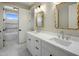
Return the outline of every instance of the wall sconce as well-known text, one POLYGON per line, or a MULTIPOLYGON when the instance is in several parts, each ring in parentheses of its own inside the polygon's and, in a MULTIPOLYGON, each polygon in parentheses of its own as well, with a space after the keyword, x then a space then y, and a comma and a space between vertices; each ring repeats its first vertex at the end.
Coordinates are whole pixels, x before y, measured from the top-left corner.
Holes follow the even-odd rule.
POLYGON ((46 5, 39 5, 36 9, 35 7, 35 12, 39 12, 47 10, 46 9, 46 5))
POLYGON ((37 11, 41 11, 41 9, 39 5, 37 8, 37 11))
POLYGON ((39 6, 38 6, 39 8, 41 7, 39 6))

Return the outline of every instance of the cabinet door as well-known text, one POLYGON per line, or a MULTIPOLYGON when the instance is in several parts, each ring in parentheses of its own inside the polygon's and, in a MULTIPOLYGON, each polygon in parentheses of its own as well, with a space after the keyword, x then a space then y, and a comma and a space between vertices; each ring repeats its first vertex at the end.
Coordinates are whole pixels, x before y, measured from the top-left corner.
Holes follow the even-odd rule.
POLYGON ((41 56, 41 47, 37 45, 35 45, 35 53, 34 51, 35 56, 41 56))
POLYGON ((30 39, 28 35, 27 37, 26 43, 27 45, 26 46, 30 52, 31 46, 31 37, 30 39))
POLYGON ((50 51, 52 55, 53 53, 53 56, 73 56, 75 55, 67 51, 55 46, 49 43, 46 43, 46 48, 47 46, 50 51))
POLYGON ((31 54, 35 56, 41 56, 41 40, 38 38, 30 34, 28 34, 27 37, 28 38, 27 41, 27 47, 31 54))
POLYGON ((68 56, 68 54, 67 54, 62 50, 58 48, 54 47, 56 48, 55 55, 56 56, 68 56))
POLYGON ((37 56, 41 56, 41 39, 40 39, 36 37, 35 38, 35 52, 37 56))
POLYGON ((35 39, 32 35, 31 37, 31 52, 34 57, 35 54, 35 39))
POLYGON ((32 35, 28 34, 27 35, 27 47, 31 54, 33 55, 35 50, 34 45, 34 39, 32 35))
POLYGON ((43 40, 42 42, 42 56, 48 56, 49 54, 49 53, 46 48, 46 44, 43 40))
POLYGON ((57 56, 76 56, 76 55, 69 52, 56 47, 55 46, 56 49, 54 50, 56 50, 54 55, 57 56))
POLYGON ((42 56, 54 56, 54 54, 53 50, 54 50, 52 46, 46 42, 42 41, 42 56))
POLYGON ((54 53, 52 52, 48 49, 43 47, 42 54, 42 56, 54 56, 54 53))

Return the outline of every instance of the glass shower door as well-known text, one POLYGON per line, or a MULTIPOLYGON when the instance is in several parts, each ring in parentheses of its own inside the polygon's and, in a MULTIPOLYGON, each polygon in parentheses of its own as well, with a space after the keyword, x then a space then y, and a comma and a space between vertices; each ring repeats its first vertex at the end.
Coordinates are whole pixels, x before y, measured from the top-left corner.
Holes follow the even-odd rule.
MULTIPOLYGON (((9 43, 18 42, 18 11, 14 10, 16 9, 12 9, 6 8, 8 9, 4 8, 4 39, 5 43, 8 42, 9 43)), ((6 43, 5 45, 7 45, 6 43)))
POLYGON ((3 9, 4 8, 0 7, 0 48, 4 47, 3 46, 3 9))

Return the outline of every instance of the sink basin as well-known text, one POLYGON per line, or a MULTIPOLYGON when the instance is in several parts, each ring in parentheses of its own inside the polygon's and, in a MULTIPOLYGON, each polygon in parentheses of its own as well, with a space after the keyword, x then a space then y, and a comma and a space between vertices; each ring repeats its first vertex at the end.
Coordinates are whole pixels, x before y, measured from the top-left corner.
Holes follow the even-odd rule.
POLYGON ((39 32, 35 31, 32 32, 36 34, 36 33, 40 33, 39 32))
POLYGON ((49 40, 54 41, 59 44, 65 46, 70 46, 72 42, 66 40, 55 38, 49 40))

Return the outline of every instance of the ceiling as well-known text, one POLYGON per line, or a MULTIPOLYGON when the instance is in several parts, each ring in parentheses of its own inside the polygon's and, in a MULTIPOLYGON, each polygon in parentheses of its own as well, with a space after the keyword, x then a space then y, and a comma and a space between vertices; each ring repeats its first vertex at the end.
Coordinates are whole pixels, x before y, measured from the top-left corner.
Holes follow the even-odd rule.
POLYGON ((16 2, 19 4, 26 6, 30 6, 36 3, 32 2, 16 2))
POLYGON ((31 7, 40 5, 42 3, 36 2, 14 2, 13 1, 14 5, 22 7, 28 9, 32 8, 31 7))
POLYGON ((36 7, 40 5, 41 4, 46 3, 44 2, 1 2, 2 4, 10 6, 19 7, 27 9, 29 9, 34 6, 36 7))
POLYGON ((2 2, 2 4, 6 5, 19 7, 29 9, 33 6, 41 4, 42 3, 36 2, 2 2))

